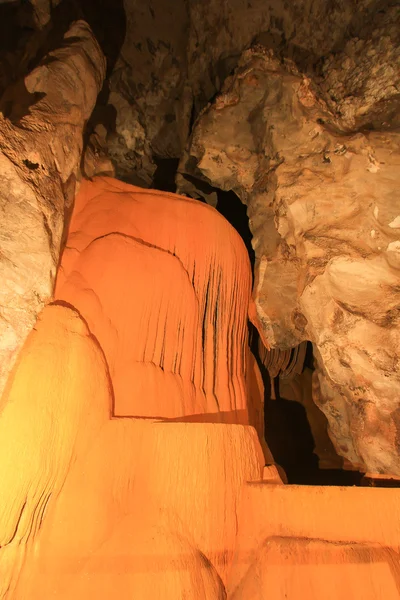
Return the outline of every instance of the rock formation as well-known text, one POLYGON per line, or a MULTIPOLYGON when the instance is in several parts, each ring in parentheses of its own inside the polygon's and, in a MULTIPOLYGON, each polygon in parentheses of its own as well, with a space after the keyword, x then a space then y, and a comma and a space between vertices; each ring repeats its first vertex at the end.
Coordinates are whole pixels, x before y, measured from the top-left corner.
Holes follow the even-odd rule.
MULTIPOLYGON (((263 440, 262 386, 253 384, 257 376, 247 345, 247 314, 251 291, 249 260, 243 242, 233 229, 214 209, 187 198, 139 189, 109 178, 99 178, 93 182, 83 181, 77 197, 55 289, 56 303, 46 306, 28 340, 7 387, 0 424, 1 455, 8 458, 0 462, 1 534, 0 564, 3 576, 0 598, 30 598, 33 588, 37 598, 47 598, 52 593, 68 598, 106 597, 103 578, 89 576, 103 569, 106 573, 118 547, 126 556, 125 576, 120 580, 121 598, 142 593, 143 598, 169 590, 173 597, 193 596, 195 590, 212 598, 224 598, 228 567, 232 560, 236 534, 236 507, 243 481, 261 478, 263 465, 273 460, 263 440), (165 565, 156 581, 140 573, 156 560, 165 565), (183 561, 184 573, 173 575, 175 561, 183 561), (151 545, 151 539, 162 531, 163 545, 151 545), (71 537, 71 527, 78 529, 71 537)), ((111 572, 108 586, 115 586, 115 577, 111 572)))
POLYGON ((26 559, 26 552, 31 547, 40 528, 47 510, 58 496, 67 475, 78 454, 90 446, 97 433, 109 418, 110 405, 109 400, 110 395, 105 362, 101 351, 76 311, 61 306, 47 306, 40 316, 35 328, 30 334, 15 367, 15 376, 10 379, 2 401, 0 425, 0 537, 0 598, 15 598, 15 587, 26 559))
MULTIPOLYGON (((399 597, 399 490, 289 485, 296 461, 278 466, 271 431, 270 378, 272 403, 283 399, 304 414, 316 469, 360 469, 361 486, 397 485, 400 479, 399 408, 400 285, 399 120, 400 15, 396 1, 346 0, 240 0, 175 2, 123 0, 26 0, 0 0, 0 279, 0 600, 100 599, 228 600, 327 598, 391 600, 399 597), (242 238, 221 214, 231 215, 223 202, 236 195, 247 208, 254 252, 250 251, 250 230, 242 238), (174 175, 180 196, 147 188, 174 189, 174 175), (163 165, 172 171, 163 183, 163 165)), ((296 456, 296 422, 283 444, 296 456)))
MULTIPOLYGON (((92 182, 83 181, 75 203, 75 208, 58 276, 55 298, 78 310, 103 349, 110 371, 114 395, 114 415, 119 416, 178 418, 207 414, 209 419, 224 422, 249 424, 246 381, 247 359, 247 313, 251 291, 250 268, 248 256, 242 240, 230 225, 214 209, 188 198, 136 188, 113 179, 98 178, 92 182)), ((263 428, 262 411, 258 410, 262 420, 257 427, 261 434, 263 428)), ((262 397, 257 400, 260 408, 263 401, 262 397)))
POLYGON ((262 481, 249 483, 244 486, 239 513, 239 530, 234 562, 228 587, 228 600, 253 600, 271 597, 279 599, 327 598, 338 599, 342 597, 353 599, 398 598, 399 580, 398 528, 398 490, 378 490, 332 487, 318 487, 273 485, 262 481), (384 512, 375 509, 377 505, 385 508, 384 512), (262 510, 267 505, 269 510, 262 510))
POLYGON ((62 47, 52 52, 23 80, 8 89, 1 102, 0 125, 1 165, 0 202, 2 217, 0 237, 0 276, 2 283, 0 290, 0 396, 17 353, 35 322, 37 315, 52 297, 61 248, 63 233, 72 209, 83 146, 83 128, 92 111, 105 74, 104 57, 86 22, 76 22, 66 33, 62 47))
MULTIPOLYGON (((247 205, 256 256, 254 295, 260 328, 271 347, 286 350, 307 339, 313 341, 319 367, 316 374, 322 394, 316 394, 315 399, 328 418, 331 436, 338 452, 357 468, 400 475, 399 451, 397 446, 398 413, 399 277, 397 254, 397 233, 400 208, 395 195, 399 184, 400 138, 398 132, 389 130, 395 95, 391 70, 383 71, 378 98, 368 85, 371 71, 362 71, 359 84, 366 91, 352 111, 337 93, 337 104, 324 101, 325 90, 299 71, 293 61, 278 61, 272 52, 258 46, 243 53, 239 67, 211 106, 205 110, 195 127, 187 157, 181 164, 181 189, 185 190, 185 172, 202 177, 216 187, 234 190, 247 205), (375 123, 379 115, 382 131, 353 130, 375 123)), ((381 52, 365 43, 358 52, 369 51, 371 70, 380 69, 381 52)), ((386 40, 389 55, 398 52, 388 36, 386 40)), ((349 68, 348 77, 353 81, 354 72, 349 68)))
POLYGON ((214 209, 184 197, 140 189, 106 177, 81 183, 57 282, 56 301, 44 308, 17 361, 3 397, 0 422, 0 573, 0 599, 11 600, 110 598, 203 598, 217 600, 265 597, 273 589, 276 599, 308 597, 318 599, 325 590, 346 590, 347 597, 357 599, 361 588, 371 600, 396 599, 399 585, 398 553, 399 540, 398 490, 384 490, 282 486, 281 469, 269 463, 272 459, 253 426, 260 417, 260 383, 246 343, 245 321, 250 297, 250 267, 242 240, 214 209), (191 352, 192 369, 185 369, 185 352, 191 352), (198 243, 207 234, 207 247, 198 243), (384 510, 374 511, 376 500, 384 510))

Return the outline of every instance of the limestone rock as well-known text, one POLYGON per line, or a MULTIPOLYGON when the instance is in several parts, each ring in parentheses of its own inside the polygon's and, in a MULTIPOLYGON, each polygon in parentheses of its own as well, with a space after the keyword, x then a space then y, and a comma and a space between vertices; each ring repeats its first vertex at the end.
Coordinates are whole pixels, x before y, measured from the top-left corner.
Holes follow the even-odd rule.
POLYGON ((400 17, 398 6, 393 5, 384 10, 379 11, 371 25, 365 24, 357 36, 347 41, 343 51, 330 54, 321 60, 319 84, 325 100, 337 119, 339 119, 342 127, 351 131, 373 124, 376 130, 394 128, 400 125, 398 108, 400 100, 400 93, 398 69, 400 61, 400 17))
POLYGON ((107 132, 104 126, 100 124, 98 124, 91 135, 84 151, 83 162, 83 172, 86 178, 91 178, 97 175, 102 175, 115 176, 115 168, 109 156, 109 152, 107 148, 107 132))
POLYGON ((111 400, 105 363, 100 349, 90 336, 87 327, 77 313, 69 308, 51 305, 46 307, 40 316, 35 328, 29 336, 8 383, 0 408, 0 598, 12 598, 26 556, 40 528, 46 512, 51 506, 60 491, 74 458, 86 449, 95 433, 108 418, 111 400))
POLYGON ((248 363, 247 332, 247 315, 251 292, 251 277, 249 260, 244 243, 227 221, 212 208, 191 199, 172 194, 145 190, 108 178, 99 178, 81 183, 59 272, 55 294, 57 299, 75 307, 83 317, 104 351, 110 371, 114 396, 114 412, 116 416, 178 419, 253 424, 263 438, 262 382, 252 393, 252 406, 248 401, 248 376, 254 378, 256 365, 248 363))
POLYGON ((110 96, 108 102, 116 111, 115 131, 110 140, 110 146, 117 176, 131 183, 143 182, 149 188, 155 169, 153 156, 164 158, 178 158, 183 150, 188 133, 190 110, 185 91, 187 77, 186 52, 188 33, 188 16, 185 1, 178 0, 172 4, 157 0, 143 4, 125 0, 124 5, 126 16, 126 33, 119 57, 110 79, 110 96))
POLYGON ((228 600, 257 600, 271 597, 277 600, 301 600, 305 597, 314 600, 322 598, 335 600, 341 596, 354 600, 361 598, 371 600, 384 599, 397 600, 400 578, 398 544, 400 534, 398 509, 399 491, 350 487, 290 486, 251 482, 244 487, 239 514, 239 525, 237 546, 228 584, 228 600))
POLYGON ((237 530, 237 516, 242 486, 246 480, 261 479, 263 459, 254 429, 237 425, 202 423, 163 422, 132 418, 114 419, 105 424, 87 453, 83 453, 72 468, 60 496, 48 512, 36 542, 35 551, 30 551, 17 591, 18 600, 34 589, 33 600, 55 596, 61 599, 109 598, 110 593, 127 600, 133 596, 140 598, 182 598, 185 594, 194 599, 225 600, 225 587, 234 553, 237 530))
POLYGON ((116 92, 111 92, 109 100, 116 112, 115 132, 107 136, 107 151, 115 167, 115 172, 118 178, 133 184, 141 184, 141 187, 150 187, 156 167, 152 157, 152 151, 146 127, 141 124, 143 120, 138 108, 120 94, 116 92))
POLYGON ((35 322, 37 315, 52 296, 65 222, 69 219, 75 192, 75 185, 81 161, 83 127, 90 115, 101 87, 105 71, 104 57, 86 22, 76 22, 65 35, 64 46, 50 53, 42 63, 21 82, 8 90, 2 105, 7 107, 6 114, 0 114, 1 169, 0 202, 2 217, 0 236, 0 277, 2 284, 0 291, 0 395, 17 353, 35 322))
MULTIPOLYGON (((400 474, 399 450, 396 439, 399 422, 399 289, 400 280, 397 259, 399 201, 397 197, 400 173, 400 137, 397 131, 369 131, 346 133, 347 129, 360 121, 330 110, 317 83, 300 73, 293 61, 278 61, 271 52, 258 46, 245 52, 234 75, 226 81, 223 91, 197 122, 186 158, 181 163, 181 190, 185 189, 185 172, 200 175, 209 183, 226 190, 232 189, 247 204, 256 258, 254 295, 260 330, 271 347, 286 350, 308 339, 314 343, 321 372, 331 392, 319 405, 328 418, 331 436, 337 451, 355 466, 377 472, 400 474)), ((356 107, 363 106, 362 123, 374 125, 378 105, 370 100, 368 85, 356 107)), ((392 106, 394 97, 389 85, 386 105, 382 96, 378 102, 383 111, 392 106)), ((366 82, 373 78, 374 63, 372 59, 372 71, 362 74, 366 82)))
MULTIPOLYGON (((150 188, 154 170, 154 158, 179 158, 186 145, 194 119, 221 88, 225 80, 236 67, 243 51, 254 42, 259 42, 279 52, 282 56, 292 58, 306 69, 318 63, 319 71, 324 72, 324 65, 336 61, 337 48, 342 48, 351 35, 358 36, 362 43, 357 46, 360 57, 372 48, 363 43, 369 29, 376 24, 376 11, 369 0, 295 0, 288 2, 281 0, 225 0, 218 2, 211 0, 176 1, 172 4, 159 0, 150 0, 144 5, 132 0, 118 1, 119 10, 123 4, 126 15, 125 37, 121 33, 121 51, 110 78, 110 95, 107 106, 116 111, 115 128, 110 140, 117 177, 137 185, 137 177, 150 188)), ((385 51, 385 60, 394 57, 393 45, 388 52, 387 37, 380 34, 376 26, 376 40, 383 40, 376 43, 373 48, 385 51)), ((113 20, 112 11, 103 8, 105 20, 113 20)), ((327 83, 326 95, 337 91, 333 81, 330 87, 327 83)), ((382 28, 386 32, 385 18, 381 18, 382 28)), ((350 57, 355 54, 349 46, 350 57)), ((362 66, 356 73, 364 72, 362 66)), ((393 17, 393 10, 386 20, 393 17)))

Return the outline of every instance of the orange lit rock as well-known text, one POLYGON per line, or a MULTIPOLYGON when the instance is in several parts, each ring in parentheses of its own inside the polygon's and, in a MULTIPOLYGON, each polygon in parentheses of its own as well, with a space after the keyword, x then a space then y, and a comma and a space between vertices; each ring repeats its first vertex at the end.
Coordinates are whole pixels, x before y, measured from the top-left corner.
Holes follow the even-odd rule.
POLYGON ((35 588, 38 598, 83 599, 90 598, 107 599, 112 588, 119 599, 181 598, 223 598, 228 568, 232 560, 236 541, 238 504, 243 482, 261 478, 263 457, 254 429, 237 425, 158 422, 130 418, 110 420, 103 429, 88 453, 75 463, 56 504, 48 512, 34 550, 28 558, 24 576, 18 589, 18 599, 29 598, 28 590, 35 588))
POLYGON ((397 600, 399 596, 400 580, 399 554, 400 528, 400 490, 390 490, 359 488, 288 486, 259 483, 245 484, 239 516, 239 530, 235 557, 229 579, 228 600, 255 600, 271 598, 275 600, 311 600, 364 599, 373 600, 380 599, 397 600))
POLYGON ((115 597, 121 600, 227 600, 329 598, 388 600, 398 598, 398 549, 400 545, 399 490, 283 486, 284 474, 273 464, 252 423, 260 427, 262 384, 254 358, 247 352, 246 319, 250 289, 247 255, 237 235, 213 209, 178 196, 147 192, 107 179, 82 183, 57 286, 58 303, 45 308, 25 345, 4 395, 0 416, 0 600, 108 600, 115 597), (191 353, 194 368, 185 370, 183 351, 191 353), (197 246, 204 230, 209 232, 207 248, 197 246), (163 246, 150 236, 156 227, 163 246), (169 234, 175 228, 175 243, 169 234))
POLYGON ((109 178, 99 178, 82 183, 76 202, 56 287, 56 298, 74 306, 80 312, 105 353, 113 385, 115 416, 181 418, 229 423, 254 424, 261 435, 263 427, 262 390, 254 390, 254 406, 248 406, 246 374, 248 360, 247 339, 247 313, 251 290, 249 259, 244 244, 234 229, 213 209, 196 201, 180 196, 136 188, 109 178))
POLYGON ((25 552, 32 546, 46 513, 54 502, 77 455, 85 452, 101 425, 109 419, 110 403, 110 394, 106 368, 102 353, 90 335, 86 326, 76 312, 68 308, 57 306, 47 306, 41 315, 34 330, 30 334, 3 396, 0 421, 0 599, 12 597, 12 593, 25 558, 25 552))
POLYGON ((143 190, 104 178, 81 183, 56 289, 59 305, 46 308, 25 346, 5 400, 1 424, 13 432, 28 402, 34 422, 25 454, 6 436, 2 439, 11 446, 10 461, 21 460, 22 479, 10 480, 11 465, 4 462, 4 522, 5 544, 0 558, 8 569, 4 590, 10 582, 16 600, 39 598, 107 598, 113 589, 120 599, 162 597, 168 589, 171 597, 225 598, 227 572, 233 556, 237 530, 237 506, 244 481, 261 480, 265 457, 273 461, 267 447, 259 445, 263 426, 263 387, 259 370, 247 347, 247 313, 250 296, 250 271, 247 253, 238 235, 215 210, 186 198, 143 190), (9 427, 8 411, 14 409, 13 397, 18 396, 20 410, 9 427), (25 566, 19 575, 19 555, 25 566), (24 528, 21 510, 29 522, 24 528), (18 503, 10 507, 11 497, 18 503))

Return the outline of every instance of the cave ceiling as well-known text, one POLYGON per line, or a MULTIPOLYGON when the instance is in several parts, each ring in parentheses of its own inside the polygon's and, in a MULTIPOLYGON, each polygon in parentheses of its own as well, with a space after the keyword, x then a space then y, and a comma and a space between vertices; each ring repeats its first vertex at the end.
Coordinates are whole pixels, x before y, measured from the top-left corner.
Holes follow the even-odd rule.
POLYGON ((380 77, 379 85, 370 90, 374 102, 385 102, 385 117, 392 117, 397 113, 396 64, 398 57, 398 2, 367 0, 298 0, 291 2, 276 0, 177 0, 172 3, 155 0, 140 3, 134 0, 103 1, 83 0, 32 0, 28 2, 5 2, 0 7, 9 20, 3 19, 2 52, 0 84, 3 89, 35 63, 52 45, 56 45, 73 20, 83 17, 92 28, 107 58, 107 80, 88 128, 94 135, 94 144, 106 149, 119 178, 151 186, 156 168, 155 159, 181 158, 198 115, 218 93, 227 77, 233 73, 244 50, 257 45, 275 52, 280 60, 290 60, 317 85, 321 95, 345 114, 344 126, 348 129, 383 121, 380 110, 364 119, 353 120, 354 102, 345 101, 350 95, 353 99, 365 85, 365 73, 368 69, 369 56, 368 51, 357 63, 356 72, 349 78, 349 71, 354 71, 354 58, 364 46, 363 40, 372 40, 370 52, 379 51, 381 59, 375 70, 380 77))

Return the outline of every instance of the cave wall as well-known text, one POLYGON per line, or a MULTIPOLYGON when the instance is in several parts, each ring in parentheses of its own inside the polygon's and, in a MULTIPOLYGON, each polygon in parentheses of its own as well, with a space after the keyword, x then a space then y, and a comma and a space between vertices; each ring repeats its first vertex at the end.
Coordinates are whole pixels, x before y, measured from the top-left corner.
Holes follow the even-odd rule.
MULTIPOLYGON (((398 473, 398 395, 399 291, 398 235, 399 137, 396 120, 392 120, 393 102, 398 99, 393 90, 391 67, 387 71, 387 80, 379 85, 379 92, 387 91, 387 97, 371 96, 369 83, 375 70, 380 71, 382 54, 376 49, 369 54, 369 70, 363 70, 359 91, 353 105, 347 97, 347 108, 339 97, 334 106, 325 100, 325 79, 321 88, 317 75, 312 81, 292 60, 281 61, 272 51, 258 45, 244 52, 235 74, 226 81, 222 91, 197 119, 187 154, 180 164, 180 190, 185 191, 185 172, 201 178, 217 187, 234 190, 247 206, 256 257, 254 293, 259 329, 271 347, 285 350, 308 339, 313 342, 318 365, 319 392, 315 394, 315 400, 328 418, 331 436, 338 452, 353 465, 361 469, 398 473), (378 114, 380 131, 375 127, 378 114)), ((398 57, 397 41, 387 36, 388 52, 398 57)), ((352 83, 354 74, 350 69, 347 74, 352 83)), ((360 48, 360 56, 368 51, 360 48)))
POLYGON ((83 129, 93 109, 105 75, 105 63, 103 54, 87 23, 77 20, 65 34, 62 46, 51 52, 24 78, 9 86, 1 99, 0 128, 0 159, 2 175, 0 182, 0 203, 2 218, 0 237, 0 276, 2 283, 0 290, 0 395, 3 391, 9 373, 18 353, 41 310, 52 298, 65 229, 72 209, 83 148, 83 129))
POLYGON ((399 476, 398 417, 399 279, 399 182, 398 81, 399 41, 398 12, 391 2, 202 3, 194 1, 172 7, 156 4, 30 1, 7 11, 17 19, 9 32, 25 31, 19 42, 0 53, 2 95, 0 120, 1 164, 0 204, 4 218, 0 239, 1 308, 0 335, 0 411, 0 598, 13 598, 164 597, 251 598, 273 591, 277 598, 296 597, 299 586, 317 599, 328 589, 347 597, 398 598, 399 501, 397 491, 288 486, 263 440, 262 380, 246 339, 249 313, 265 343, 280 355, 311 339, 317 366, 312 376, 313 398, 328 419, 330 437, 348 467, 399 476), (110 178, 81 179, 108 172, 149 187, 154 181, 156 159, 180 159, 177 181, 181 193, 196 194, 196 186, 235 192, 248 209, 255 253, 255 282, 252 301, 250 264, 242 240, 214 209, 187 198, 144 190, 110 178))

